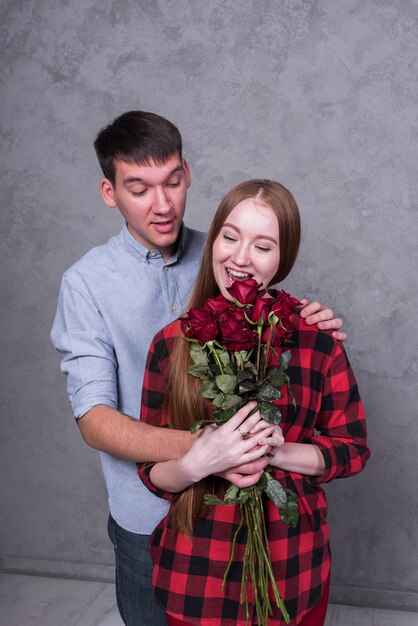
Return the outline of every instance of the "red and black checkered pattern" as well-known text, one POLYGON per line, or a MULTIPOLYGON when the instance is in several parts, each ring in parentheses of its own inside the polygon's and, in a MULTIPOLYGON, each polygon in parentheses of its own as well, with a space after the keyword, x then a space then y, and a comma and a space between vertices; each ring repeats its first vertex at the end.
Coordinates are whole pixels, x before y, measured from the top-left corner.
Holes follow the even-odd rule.
MULTIPOLYGON (((295 473, 274 471, 273 475, 284 487, 294 490, 299 498, 300 519, 296 529, 288 528, 280 519, 277 507, 266 498, 265 513, 272 562, 278 586, 294 625, 319 601, 330 570, 329 530, 326 521, 326 497, 319 483, 359 473, 370 455, 367 445, 365 418, 356 382, 342 344, 333 340, 330 334, 309 326, 297 316, 291 343, 282 348, 291 350, 292 356, 288 371, 297 406, 293 406, 287 390, 277 402, 283 415, 282 428, 287 442, 313 443, 319 447, 325 459, 325 473, 320 477, 310 477, 295 473)), ((153 579, 157 602, 172 615, 189 623, 204 626, 245 626, 245 607, 239 603, 242 567, 246 538, 245 525, 240 531, 225 593, 220 589, 230 554, 231 540, 241 520, 239 506, 212 506, 208 518, 197 520, 193 538, 173 533, 168 516, 161 521, 151 537, 151 554, 155 565, 153 579)), ((163 397, 166 390, 166 371, 173 340, 180 332, 178 323, 174 322, 157 334, 151 346, 145 371, 141 419, 153 425, 169 426, 169 417, 162 413, 163 397)), ((139 476, 152 492, 169 500, 176 496, 156 489, 149 480, 150 465, 138 465, 139 476)), ((279 610, 275 610, 269 625, 283 624, 279 610)))

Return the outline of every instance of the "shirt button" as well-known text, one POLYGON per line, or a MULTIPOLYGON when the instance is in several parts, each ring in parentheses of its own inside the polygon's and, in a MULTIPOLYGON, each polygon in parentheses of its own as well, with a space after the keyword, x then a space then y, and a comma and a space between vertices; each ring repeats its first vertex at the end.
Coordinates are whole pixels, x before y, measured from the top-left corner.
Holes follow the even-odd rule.
POLYGON ((153 258, 157 256, 158 254, 158 250, 150 250, 148 254, 150 255, 148 256, 153 258))
POLYGON ((175 312, 176 310, 177 312, 178 307, 177 304, 173 304, 171 308, 173 309, 171 310, 175 312))
POLYGON ((164 266, 163 269, 163 270, 167 272, 168 270, 168 266, 164 266))

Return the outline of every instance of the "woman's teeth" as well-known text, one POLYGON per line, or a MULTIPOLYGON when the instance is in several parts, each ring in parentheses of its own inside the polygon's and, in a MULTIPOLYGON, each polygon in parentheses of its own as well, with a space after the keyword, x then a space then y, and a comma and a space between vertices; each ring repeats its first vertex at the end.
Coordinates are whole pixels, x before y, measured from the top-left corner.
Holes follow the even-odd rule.
POLYGON ((252 276, 250 274, 233 270, 227 269, 227 273, 229 277, 229 278, 234 279, 238 278, 240 279, 244 279, 249 278, 252 276))

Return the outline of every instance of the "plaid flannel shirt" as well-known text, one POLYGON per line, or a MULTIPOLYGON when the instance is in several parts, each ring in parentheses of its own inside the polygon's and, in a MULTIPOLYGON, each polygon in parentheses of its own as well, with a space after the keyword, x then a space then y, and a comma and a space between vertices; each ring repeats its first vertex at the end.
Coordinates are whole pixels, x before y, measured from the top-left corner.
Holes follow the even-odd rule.
MULTIPOLYGON (((283 486, 297 492, 301 517, 295 529, 287 527, 280 519, 277 507, 266 497, 264 505, 271 558, 277 582, 293 624, 297 624, 305 613, 318 604, 330 571, 329 529, 326 520, 326 497, 320 485, 335 478, 351 476, 361 471, 370 455, 366 440, 365 417, 356 382, 342 344, 333 340, 330 333, 318 331, 316 327, 309 327, 299 316, 295 316, 295 330, 290 343, 282 347, 282 352, 290 348, 292 355, 288 371, 297 407, 293 406, 287 390, 283 389, 283 397, 277 401, 283 416, 281 424, 286 442, 314 443, 322 452, 326 469, 319 478, 274 469, 273 475, 283 486)), ((246 527, 241 528, 235 547, 234 561, 229 573, 225 594, 221 589, 222 581, 230 556, 231 540, 241 520, 240 507, 232 505, 211 506, 207 517, 196 522, 193 538, 172 532, 169 513, 158 525, 151 536, 151 554, 154 565, 153 581, 156 600, 168 613, 191 624, 206 626, 246 626, 245 606, 239 603, 243 557, 246 540, 246 527)), ((169 417, 162 412, 163 398, 166 388, 166 373, 174 340, 181 334, 179 322, 174 322, 156 335, 150 349, 146 366, 142 399, 141 420, 157 426, 170 426, 169 417)), ((177 494, 166 493, 154 487, 148 478, 152 464, 138 464, 139 477, 155 495, 172 500, 177 494)), ((268 622, 272 625, 285 624, 273 600, 274 614, 268 622)))

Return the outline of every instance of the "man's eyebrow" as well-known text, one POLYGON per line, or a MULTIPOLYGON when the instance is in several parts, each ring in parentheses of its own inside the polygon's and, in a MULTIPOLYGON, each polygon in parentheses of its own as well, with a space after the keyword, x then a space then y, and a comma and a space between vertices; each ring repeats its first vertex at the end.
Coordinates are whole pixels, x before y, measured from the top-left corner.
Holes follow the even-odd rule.
MULTIPOLYGON (((264 239, 269 240, 278 245, 278 241, 274 238, 264 234, 259 234, 254 238, 260 239, 264 239)), ((237 232, 238 233, 240 233, 240 229, 231 223, 225 222, 222 226, 222 228, 227 227, 231 228, 237 232)))
MULTIPOLYGON (((132 176, 125 178, 123 182, 127 185, 137 183, 147 185, 149 184, 146 180, 140 177, 132 176)), ((172 176, 178 172, 184 172, 184 169, 182 165, 179 165, 173 169, 167 176, 165 180, 169 180, 172 176)))

